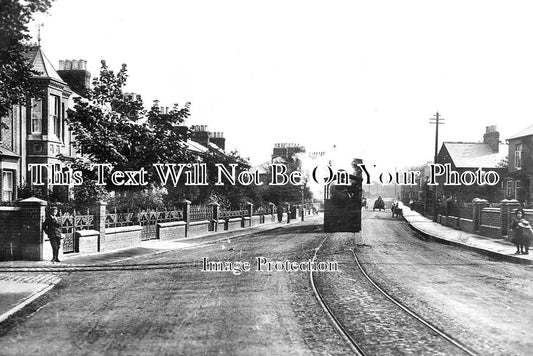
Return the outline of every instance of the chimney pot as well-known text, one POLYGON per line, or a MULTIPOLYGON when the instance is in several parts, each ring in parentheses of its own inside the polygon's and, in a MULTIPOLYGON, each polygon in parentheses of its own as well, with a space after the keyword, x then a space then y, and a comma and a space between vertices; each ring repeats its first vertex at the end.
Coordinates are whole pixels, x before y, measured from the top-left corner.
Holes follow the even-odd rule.
POLYGON ((65 68, 63 69, 67 70, 71 70, 72 66, 72 64, 71 60, 65 60, 65 68))
POLYGON ((59 70, 64 70, 65 66, 65 61, 63 60, 59 60, 59 70))
POLYGON ((497 131, 497 127, 496 125, 486 126, 486 132, 483 137, 483 143, 488 144, 495 153, 499 153, 499 142, 500 144, 499 136, 499 132, 497 131))
POLYGON ((72 60, 71 65, 72 66, 71 69, 73 70, 77 70, 78 68, 78 61, 76 60, 72 60))

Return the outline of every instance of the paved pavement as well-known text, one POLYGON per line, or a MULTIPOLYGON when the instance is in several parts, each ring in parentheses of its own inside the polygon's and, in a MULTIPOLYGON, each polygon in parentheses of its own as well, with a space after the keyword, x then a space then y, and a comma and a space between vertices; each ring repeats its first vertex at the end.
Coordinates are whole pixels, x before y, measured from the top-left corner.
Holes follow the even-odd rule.
POLYGON ((459 230, 444 226, 429 219, 421 215, 415 211, 411 211, 408 207, 404 207, 403 211, 403 215, 408 224, 415 230, 428 237, 434 238, 440 242, 457 246, 476 251, 494 258, 516 263, 529 264, 533 264, 533 249, 529 255, 515 255, 516 247, 509 242, 503 239, 492 238, 459 230))

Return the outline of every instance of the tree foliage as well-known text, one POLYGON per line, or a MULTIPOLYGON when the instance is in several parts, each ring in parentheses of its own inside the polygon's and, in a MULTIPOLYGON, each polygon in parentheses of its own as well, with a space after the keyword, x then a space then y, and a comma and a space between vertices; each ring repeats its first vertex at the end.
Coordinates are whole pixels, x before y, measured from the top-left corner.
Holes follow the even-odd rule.
MULTIPOLYGON (((304 200, 307 201, 312 199, 312 193, 307 185, 293 185, 289 183, 284 185, 269 185, 263 190, 262 197, 266 201, 271 202, 277 205, 285 203, 300 204, 302 201, 302 191, 303 189, 304 200)), ((296 157, 286 160, 287 174, 289 174, 295 171, 301 171, 302 166, 301 161, 296 157)), ((270 167, 268 174, 271 178, 271 169, 270 167)))
POLYGON ((0 117, 7 115, 13 105, 23 103, 28 96, 37 96, 37 88, 32 84, 31 77, 38 73, 33 71, 30 63, 25 60, 24 54, 27 49, 26 42, 30 40, 30 36, 28 30, 28 25, 35 13, 47 11, 51 5, 52 0, 28 0, 24 1, 12 0, 0 0, 0 117))
POLYGON ((195 204, 219 203, 222 208, 238 208, 247 202, 251 202, 255 204, 261 204, 262 200, 258 188, 253 184, 246 186, 237 183, 233 185, 223 177, 222 181, 223 185, 216 185, 218 178, 218 171, 217 164, 226 167, 228 171, 232 171, 231 165, 235 163, 235 176, 250 168, 249 163, 240 156, 238 152, 222 153, 212 148, 208 148, 208 151, 202 154, 198 159, 198 163, 202 163, 206 165, 207 185, 185 185, 185 179, 184 175, 176 187, 172 186, 168 187, 168 195, 166 199, 170 205, 177 203, 181 200, 186 199, 195 204))
POLYGON ((154 182, 156 177, 151 164, 160 163, 189 162, 191 158, 186 149, 187 129, 180 126, 189 115, 190 103, 181 108, 176 104, 168 114, 161 114, 156 101, 150 110, 145 110, 140 96, 129 96, 124 93, 124 87, 128 78, 126 64, 115 75, 102 60, 101 75, 93 80, 93 88, 88 91, 87 98, 75 98, 75 110, 69 110, 67 119, 71 130, 75 136, 74 146, 82 152, 85 162, 79 159, 73 161, 74 167, 83 170, 88 177, 94 177, 94 171, 88 171, 88 163, 110 164, 115 170, 128 171, 137 171, 144 167, 148 182, 154 182))

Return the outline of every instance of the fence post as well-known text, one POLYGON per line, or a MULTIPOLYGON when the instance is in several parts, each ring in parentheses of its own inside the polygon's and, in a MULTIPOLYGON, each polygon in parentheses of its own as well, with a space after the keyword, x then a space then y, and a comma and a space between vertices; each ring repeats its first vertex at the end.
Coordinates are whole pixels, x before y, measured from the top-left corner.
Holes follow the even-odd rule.
POLYGON ((189 236, 188 235, 190 224, 190 211, 191 201, 184 199, 178 204, 181 205, 183 208, 183 217, 185 224, 186 222, 185 237, 189 236))
POLYGON ((474 227, 474 231, 479 231, 479 229, 481 221, 481 213, 482 209, 490 205, 487 200, 484 199, 474 198, 472 202, 473 204, 473 213, 474 227))
POLYGON ((34 260, 39 261, 43 259, 43 241, 44 243, 42 224, 45 218, 47 202, 43 200, 33 197, 19 201, 19 204, 21 208, 20 214, 21 230, 21 256, 23 260, 34 260))
POLYGON ((107 210, 107 202, 103 201, 99 201, 96 205, 94 220, 94 229, 99 233, 97 245, 97 251, 100 252, 104 250, 103 245, 104 247, 105 241, 105 230, 107 210))
POLYGON ((249 202, 246 203, 247 216, 249 219, 249 226, 252 226, 253 207, 253 203, 249 202))
POLYGON ((212 227, 213 225, 212 231, 218 231, 219 210, 220 204, 216 202, 211 203, 210 204, 212 207, 212 227))
POLYGON ((291 207, 289 203, 286 204, 287 216, 287 223, 290 223, 291 219, 291 207))

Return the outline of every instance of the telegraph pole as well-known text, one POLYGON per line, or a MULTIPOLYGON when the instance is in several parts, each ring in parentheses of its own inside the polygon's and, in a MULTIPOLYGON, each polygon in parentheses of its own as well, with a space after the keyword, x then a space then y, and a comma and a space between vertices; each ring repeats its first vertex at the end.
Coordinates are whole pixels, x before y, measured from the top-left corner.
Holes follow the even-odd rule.
MULTIPOLYGON (((439 124, 443 124, 444 119, 440 116, 439 112, 437 111, 434 117, 430 118, 430 124, 435 124, 436 129, 435 134, 434 163, 437 163, 438 153, 438 134, 439 124)), ((434 196, 434 206, 433 213, 434 211, 434 216, 433 220, 436 221, 437 219, 437 211, 438 189, 438 185, 435 185, 434 196)))

